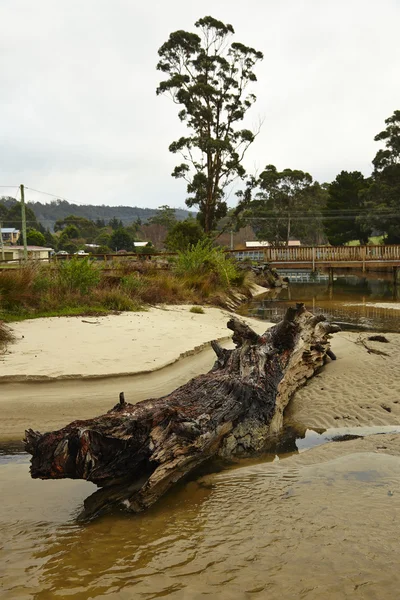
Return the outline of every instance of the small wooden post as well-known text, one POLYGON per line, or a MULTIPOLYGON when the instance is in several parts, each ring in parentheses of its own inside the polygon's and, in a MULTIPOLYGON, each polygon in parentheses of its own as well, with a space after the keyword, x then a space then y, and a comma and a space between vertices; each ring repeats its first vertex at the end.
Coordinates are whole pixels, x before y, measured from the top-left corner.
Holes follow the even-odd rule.
POLYGON ((312 248, 312 271, 315 272, 315 260, 316 250, 314 246, 312 248))
POLYGON ((362 266, 362 271, 365 272, 366 270, 365 259, 366 261, 366 248, 365 246, 361 246, 361 250, 362 266))
POLYGON ((333 286, 334 280, 334 271, 333 267, 329 267, 329 286, 333 286))

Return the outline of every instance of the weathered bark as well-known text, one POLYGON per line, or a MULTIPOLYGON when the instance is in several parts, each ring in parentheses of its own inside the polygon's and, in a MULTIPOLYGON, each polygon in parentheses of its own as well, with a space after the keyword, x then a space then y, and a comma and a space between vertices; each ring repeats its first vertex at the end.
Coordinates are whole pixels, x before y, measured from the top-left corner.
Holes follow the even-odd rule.
POLYGON ((226 458, 254 454, 266 450, 282 428, 284 410, 294 392, 323 365, 329 352, 329 334, 338 331, 339 327, 326 322, 324 316, 315 316, 299 304, 295 308, 289 308, 283 321, 272 327, 260 336, 244 323, 232 317, 227 325, 232 331, 236 349, 230 350, 224 349, 215 342, 211 344, 218 358, 211 371, 195 378, 166 396, 130 405, 120 394, 120 402, 105 415, 86 421, 76 421, 58 431, 42 434, 28 429, 25 441, 26 450, 32 454, 31 472, 32 478, 83 478, 104 488, 96 493, 84 504, 88 512, 93 515, 121 503, 134 512, 142 511, 151 505, 176 482, 210 457, 217 456, 226 458))

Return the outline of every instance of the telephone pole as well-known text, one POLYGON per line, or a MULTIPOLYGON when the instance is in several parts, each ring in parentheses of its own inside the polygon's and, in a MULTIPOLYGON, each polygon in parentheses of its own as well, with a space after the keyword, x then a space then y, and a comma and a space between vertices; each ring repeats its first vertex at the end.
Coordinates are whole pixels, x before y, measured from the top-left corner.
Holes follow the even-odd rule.
POLYGON ((3 261, 5 260, 4 247, 3 239, 2 234, 2 223, 0 220, 0 236, 1 254, 1 260, 3 261))
POLYGON ((21 206, 22 228, 22 234, 24 250, 24 259, 26 262, 28 257, 27 248, 27 242, 26 219, 25 201, 24 192, 24 185, 22 184, 20 186, 21 202, 21 206))

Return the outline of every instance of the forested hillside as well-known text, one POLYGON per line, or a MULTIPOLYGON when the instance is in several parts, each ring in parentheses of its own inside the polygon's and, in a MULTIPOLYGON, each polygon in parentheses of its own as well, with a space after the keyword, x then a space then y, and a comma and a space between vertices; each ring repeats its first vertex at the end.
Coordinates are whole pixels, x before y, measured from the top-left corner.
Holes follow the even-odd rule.
MULTIPOLYGON (((49 203, 33 202, 26 203, 33 211, 37 219, 44 227, 53 231, 55 222, 65 218, 72 214, 78 217, 82 217, 94 221, 101 219, 107 222, 114 217, 122 222, 124 226, 130 224, 138 219, 144 222, 158 213, 157 209, 143 208, 132 206, 79 205, 68 202, 64 200, 57 200, 49 203)), ((189 212, 182 209, 176 209, 175 213, 177 220, 183 220, 188 217, 189 212)))

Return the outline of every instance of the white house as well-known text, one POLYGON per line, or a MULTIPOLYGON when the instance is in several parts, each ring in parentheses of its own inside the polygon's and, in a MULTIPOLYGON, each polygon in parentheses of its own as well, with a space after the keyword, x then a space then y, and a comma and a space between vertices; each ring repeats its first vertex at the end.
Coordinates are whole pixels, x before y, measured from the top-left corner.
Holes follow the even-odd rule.
MULTIPOLYGON (((49 260, 50 256, 55 251, 51 248, 34 246, 27 246, 28 259, 32 260, 45 259, 49 260)), ((4 260, 8 261, 23 260, 24 258, 24 246, 4 246, 4 260)), ((0 258, 1 260, 1 253, 0 258)))

